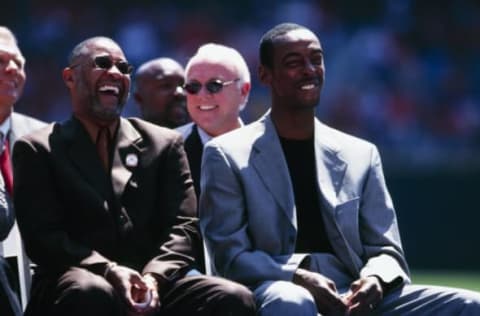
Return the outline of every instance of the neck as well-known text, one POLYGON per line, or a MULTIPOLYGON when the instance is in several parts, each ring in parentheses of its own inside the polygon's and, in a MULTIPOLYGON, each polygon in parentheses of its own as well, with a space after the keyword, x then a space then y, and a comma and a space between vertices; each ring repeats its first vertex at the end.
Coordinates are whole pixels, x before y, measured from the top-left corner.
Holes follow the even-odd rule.
POLYGON ((3 124, 8 118, 11 115, 12 111, 12 106, 7 107, 4 109, 0 109, 0 124, 3 124))
POLYGON ((271 116, 279 136, 289 139, 296 139, 298 140, 312 138, 314 131, 314 109, 304 109, 297 111, 283 111, 272 107, 271 116))

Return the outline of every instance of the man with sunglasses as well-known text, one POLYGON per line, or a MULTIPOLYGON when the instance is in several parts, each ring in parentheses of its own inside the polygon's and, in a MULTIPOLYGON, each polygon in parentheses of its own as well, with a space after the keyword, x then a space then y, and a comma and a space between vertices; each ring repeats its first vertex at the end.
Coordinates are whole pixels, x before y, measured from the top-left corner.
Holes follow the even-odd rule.
POLYGON ((187 108, 193 123, 178 128, 184 137, 186 150, 197 195, 198 197, 200 193, 200 168, 204 144, 212 138, 240 127, 244 124, 239 116, 241 110, 246 106, 251 88, 249 69, 240 53, 233 48, 218 44, 209 43, 201 46, 187 64, 186 69, 186 80, 185 89, 187 96, 187 108))
POLYGON ((386 186, 378 151, 374 145, 341 132, 325 125, 314 117, 325 78, 324 51, 317 36, 306 27, 284 22, 263 35, 260 44, 259 79, 271 89, 271 110, 259 120, 245 127, 214 139, 205 148, 202 170, 202 192, 200 202, 200 215, 202 232, 211 255, 214 259, 213 271, 249 286, 253 289, 261 316, 362 315, 463 315, 480 315, 480 294, 470 291, 437 287, 411 285, 408 268, 403 252, 394 208, 386 186))
POLYGON ((136 73, 134 98, 140 109, 142 118, 157 125, 173 128, 183 125, 189 122, 189 116, 186 107, 186 97, 183 87, 185 80, 185 73, 183 67, 177 62, 170 58, 157 58, 146 62, 139 67, 136 73))
POLYGON ((19 225, 29 257, 38 265, 33 280, 31 296, 25 315, 77 316, 202 315, 255 315, 255 306, 252 295, 246 287, 224 279, 189 273, 197 267, 196 258, 201 246, 196 217, 196 200, 181 136, 177 132, 134 118, 126 119, 119 117, 128 97, 132 69, 119 45, 107 37, 95 37, 83 41, 74 48, 69 59, 69 66, 63 70, 63 79, 70 92, 73 114, 66 122, 54 124, 19 141, 14 149, 15 172, 18 177, 15 189, 19 225))
MULTIPOLYGON (((46 124, 34 118, 14 112, 14 106, 22 94, 26 79, 25 66, 25 59, 11 30, 4 26, 0 26, 0 167, 1 171, 0 188, 2 197, 0 199, 1 203, 11 200, 13 185, 13 176, 11 164, 10 153, 16 140, 23 135, 34 131, 45 126, 46 124)), ((22 312, 18 299, 10 281, 16 279, 0 250, 0 315, 11 316, 11 315, 20 316, 22 312)), ((4 213, 0 211, 0 242, 4 241, 4 245, 0 245, 3 250, 6 244, 19 245, 18 239, 20 238, 17 229, 14 225, 15 220, 14 209, 10 203, 5 203, 4 213)), ((17 249, 18 253, 22 253, 22 249, 17 249)))

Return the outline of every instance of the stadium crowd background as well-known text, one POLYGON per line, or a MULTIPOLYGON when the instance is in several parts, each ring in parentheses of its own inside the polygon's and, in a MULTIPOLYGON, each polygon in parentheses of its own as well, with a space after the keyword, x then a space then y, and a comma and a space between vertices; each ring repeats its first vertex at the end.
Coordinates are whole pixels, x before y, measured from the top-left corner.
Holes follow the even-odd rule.
MULTIPOLYGON (((171 57, 184 64, 200 44, 211 42, 223 43, 239 50, 246 59, 251 71, 253 88, 248 106, 242 115, 247 123, 260 116, 268 106, 269 96, 256 77, 258 44, 262 33, 277 23, 288 21, 300 23, 312 29, 319 35, 325 51, 326 81, 317 115, 324 121, 342 130, 367 139, 377 144, 383 157, 387 179, 397 210, 407 258, 414 267, 429 268, 479 269, 480 254, 472 249, 477 249, 479 240, 477 228, 480 217, 478 201, 478 177, 480 173, 480 7, 479 1, 349 0, 308 1, 274 0, 253 1, 187 0, 166 1, 144 0, 63 1, 57 0, 5 0, 1 4, 0 23, 14 30, 27 60, 27 87, 16 109, 47 121, 67 119, 70 112, 69 99, 61 75, 68 53, 75 44, 89 36, 104 35, 114 38, 123 48, 130 62, 137 66, 149 59, 160 56, 171 57)), ((131 97, 124 115, 139 115, 131 97)))

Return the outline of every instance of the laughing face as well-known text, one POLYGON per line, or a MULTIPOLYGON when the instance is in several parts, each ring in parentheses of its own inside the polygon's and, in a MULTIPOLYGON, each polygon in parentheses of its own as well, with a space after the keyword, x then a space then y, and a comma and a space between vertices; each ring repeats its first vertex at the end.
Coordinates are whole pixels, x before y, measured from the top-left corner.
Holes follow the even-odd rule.
POLYGON ((238 71, 231 63, 223 62, 216 62, 199 59, 189 67, 186 77, 186 82, 197 82, 202 85, 199 91, 194 94, 187 92, 187 105, 188 111, 193 121, 211 136, 217 136, 238 127, 239 125, 238 117, 241 104, 245 102, 245 99, 248 93, 237 79, 239 78, 238 71), (234 81, 233 83, 223 86, 218 92, 214 93, 208 91, 205 86, 206 83, 213 80, 218 80, 221 82, 227 82, 234 81))
POLYGON ((322 47, 317 37, 311 31, 304 29, 297 29, 288 32, 275 39, 273 50, 273 61, 271 69, 262 65, 261 74, 262 81, 271 87, 273 100, 274 104, 283 108, 291 110, 313 109, 318 103, 320 98, 320 94, 324 81, 325 71, 322 47))
POLYGON ((127 61, 121 49, 114 42, 107 39, 98 39, 86 45, 80 56, 74 62, 74 64, 64 70, 64 78, 70 89, 71 93, 74 111, 79 116, 98 122, 108 122, 118 118, 128 98, 131 80, 129 74, 121 71, 122 67, 116 66, 127 61))
POLYGON ((25 59, 21 53, 12 34, 2 28, 0 31, 0 112, 5 113, 10 112, 12 106, 18 99, 22 93, 26 78, 24 67, 25 63, 25 59))

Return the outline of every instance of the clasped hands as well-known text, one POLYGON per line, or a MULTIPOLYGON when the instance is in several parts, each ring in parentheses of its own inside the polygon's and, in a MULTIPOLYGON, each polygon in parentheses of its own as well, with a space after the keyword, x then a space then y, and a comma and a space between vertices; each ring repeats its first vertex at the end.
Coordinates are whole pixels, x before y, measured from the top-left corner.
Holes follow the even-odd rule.
POLYGON ((136 271, 125 266, 117 265, 113 265, 115 266, 109 267, 105 275, 105 279, 109 282, 126 303, 128 310, 127 314, 130 316, 146 316, 151 315, 159 309, 160 305, 157 282, 153 276, 149 274, 143 276, 136 271))
POLYGON ((374 276, 363 277, 355 281, 351 284, 349 292, 342 296, 338 293, 334 282, 321 274, 300 268, 296 270, 293 281, 294 283, 307 289, 312 295, 315 301, 318 310, 322 315, 349 316, 369 315, 374 307, 383 299, 383 292, 382 287, 378 278, 374 276))

